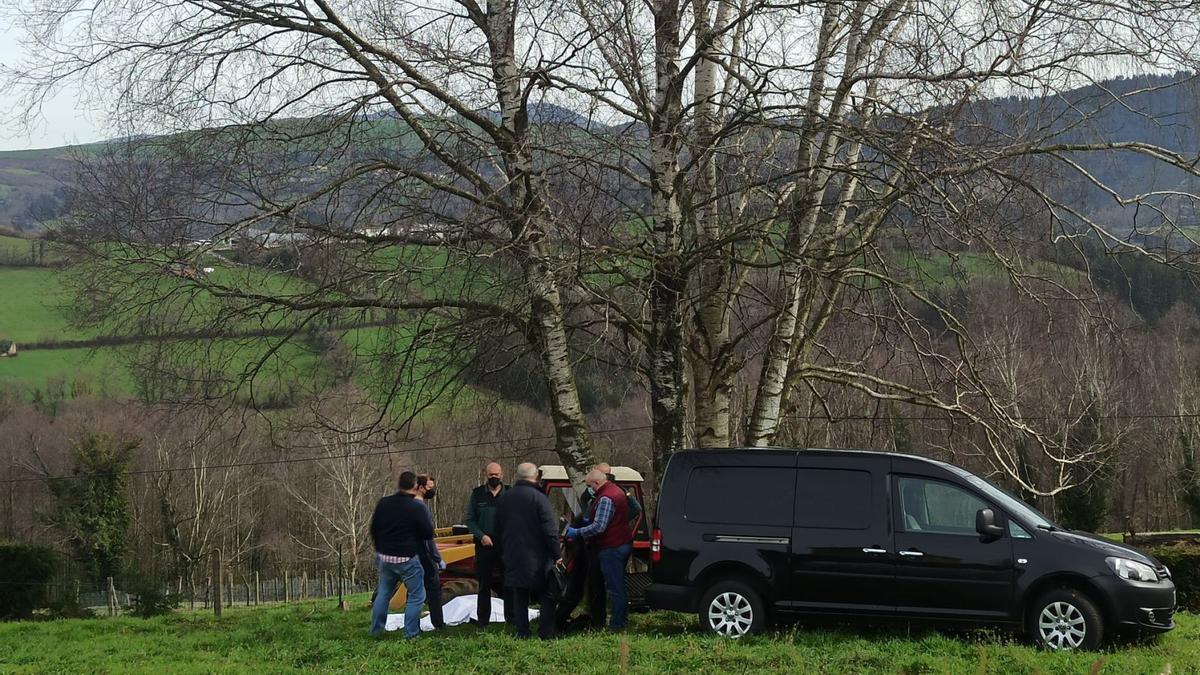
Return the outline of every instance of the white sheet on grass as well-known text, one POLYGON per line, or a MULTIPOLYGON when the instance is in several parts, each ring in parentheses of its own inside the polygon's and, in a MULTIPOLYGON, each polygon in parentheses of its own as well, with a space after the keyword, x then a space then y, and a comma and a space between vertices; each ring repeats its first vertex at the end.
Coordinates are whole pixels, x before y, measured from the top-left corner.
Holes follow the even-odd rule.
MULTIPOLYGON (((473 594, 456 597, 443 605, 444 620, 446 625, 459 625, 477 618, 477 596, 473 594)), ((491 598, 491 606, 490 623, 504 623, 504 603, 500 598, 491 598)), ((402 629, 404 622, 404 613, 396 613, 388 615, 385 628, 388 632, 402 629)), ((420 626, 422 631, 430 631, 435 630, 428 615, 422 617, 420 626)), ((528 609, 530 621, 537 618, 539 614, 538 609, 528 609)))

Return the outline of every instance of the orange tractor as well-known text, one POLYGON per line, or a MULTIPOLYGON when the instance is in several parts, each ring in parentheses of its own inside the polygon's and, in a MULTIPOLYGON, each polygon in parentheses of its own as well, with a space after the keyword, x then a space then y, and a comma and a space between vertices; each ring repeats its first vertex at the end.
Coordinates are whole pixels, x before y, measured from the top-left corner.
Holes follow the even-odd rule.
MULTIPOLYGON (((629 467, 619 466, 611 468, 617 484, 630 496, 636 499, 643 507, 633 523, 634 536, 633 551, 626 572, 626 581, 629 601, 632 608, 644 607, 644 591, 649 582, 650 529, 646 519, 643 485, 644 477, 637 471, 629 467)), ((440 576, 443 603, 462 595, 472 595, 478 591, 474 562, 474 539, 464 525, 435 529, 435 540, 446 566, 440 576)), ((557 514, 563 522, 573 521, 580 511, 580 502, 562 465, 542 465, 541 485, 557 514)), ((401 585, 389 604, 392 610, 403 611, 407 590, 401 585)))

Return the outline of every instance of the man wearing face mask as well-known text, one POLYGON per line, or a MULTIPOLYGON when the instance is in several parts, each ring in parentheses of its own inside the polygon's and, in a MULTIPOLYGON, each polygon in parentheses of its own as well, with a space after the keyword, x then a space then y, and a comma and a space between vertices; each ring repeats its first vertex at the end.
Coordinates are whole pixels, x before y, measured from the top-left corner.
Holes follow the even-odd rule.
MULTIPOLYGON (((426 542, 426 548, 419 557, 424 571, 424 584, 431 622, 435 628, 444 628, 443 606, 441 600, 439 571, 445 569, 445 564, 442 559, 435 540, 431 539, 426 542)), ((435 479, 431 476, 420 474, 417 478, 417 488, 415 496, 429 511, 432 522, 432 508, 429 502, 436 496, 435 479)))
MULTIPOLYGON (((473 536, 475 544, 474 560, 478 584, 477 622, 480 628, 486 628, 490 622, 491 610, 491 594, 494 589, 503 598, 499 577, 502 571, 502 563, 496 533, 496 508, 500 495, 508 488, 503 483, 503 470, 499 463, 490 462, 484 470, 485 483, 475 488, 470 495, 464 523, 473 536)), ((505 602, 504 607, 505 622, 512 623, 512 612, 511 603, 505 602)))

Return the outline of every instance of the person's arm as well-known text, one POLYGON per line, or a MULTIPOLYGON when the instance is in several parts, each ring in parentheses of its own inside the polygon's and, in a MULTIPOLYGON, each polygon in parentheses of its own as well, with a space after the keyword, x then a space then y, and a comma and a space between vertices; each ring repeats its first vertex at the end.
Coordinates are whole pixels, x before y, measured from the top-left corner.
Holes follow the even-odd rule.
POLYGON ((590 538, 598 535, 604 532, 607 528, 614 511, 614 506, 612 500, 607 497, 600 497, 597 502, 594 521, 586 526, 577 530, 577 534, 584 538, 590 538))
POLYGON ((643 507, 632 493, 626 493, 629 512, 629 520, 631 523, 637 520, 643 511, 643 507))
POLYGON ((555 561, 561 558, 561 554, 560 549, 555 515, 548 499, 545 498, 538 500, 540 525, 547 552, 550 560, 555 561))
POLYGON ((420 515, 416 518, 417 524, 417 538, 422 541, 432 542, 434 535, 432 520, 429 510, 422 504, 419 510, 420 515))
MULTIPOLYGON (((431 560, 439 567, 442 562, 440 552, 434 539, 430 539, 427 543, 427 546, 431 560)), ((430 508, 428 502, 422 502, 429 513, 432 521, 432 513, 430 508)))
POLYGON ((473 491, 469 497, 467 512, 464 518, 464 523, 472 535, 478 540, 482 539, 485 535, 480 526, 478 520, 478 515, 475 497, 473 491))
POLYGON ((377 503, 371 518, 369 529, 372 541, 377 547, 378 537, 379 503, 377 503))

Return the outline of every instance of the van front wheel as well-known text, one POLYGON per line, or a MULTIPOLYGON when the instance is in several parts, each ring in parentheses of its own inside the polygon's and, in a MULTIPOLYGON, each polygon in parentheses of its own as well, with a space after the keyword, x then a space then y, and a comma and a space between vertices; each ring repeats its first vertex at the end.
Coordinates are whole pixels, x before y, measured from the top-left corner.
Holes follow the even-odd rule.
POLYGON ((1103 639, 1103 622, 1100 611, 1092 600, 1080 591, 1070 588, 1057 588, 1043 595, 1032 605, 1028 619, 1030 636, 1041 647, 1055 651, 1084 650, 1093 650, 1099 647, 1103 639))
POLYGON ((764 605, 759 593, 746 583, 734 580, 719 582, 710 587, 703 597, 699 612, 699 620, 703 629, 734 639, 753 633, 760 632, 764 626, 766 618, 764 605))

